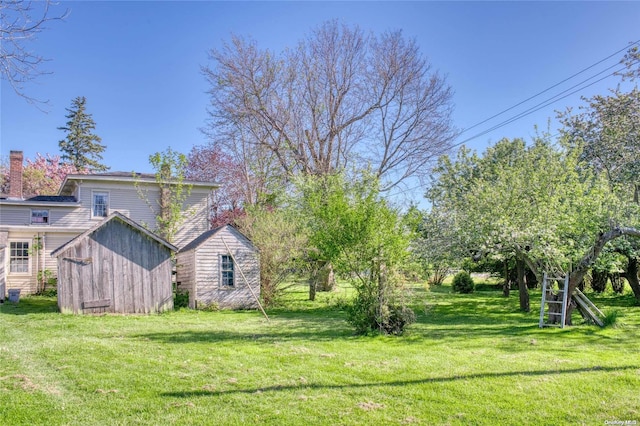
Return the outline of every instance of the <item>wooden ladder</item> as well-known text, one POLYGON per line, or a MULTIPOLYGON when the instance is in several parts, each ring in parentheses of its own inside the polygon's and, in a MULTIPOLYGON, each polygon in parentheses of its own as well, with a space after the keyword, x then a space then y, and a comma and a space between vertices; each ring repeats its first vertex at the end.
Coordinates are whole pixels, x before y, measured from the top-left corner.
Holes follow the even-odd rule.
POLYGON ((566 321, 569 276, 568 274, 563 277, 549 277, 545 271, 543 278, 542 295, 539 324, 539 328, 547 327, 558 326, 563 329, 566 321), (563 282, 563 287, 557 290, 557 294, 562 294, 562 300, 547 300, 547 293, 553 291, 550 281, 563 282), (546 306, 557 305, 562 304, 560 312, 551 312, 546 306), (551 319, 560 315, 560 323, 551 323, 551 319), (545 322, 545 314, 546 312, 547 322, 545 322))
POLYGON ((603 320, 605 316, 602 311, 600 311, 578 288, 573 295, 573 300, 577 303, 579 310, 584 317, 588 317, 590 319, 596 324, 601 327, 605 326, 603 320))

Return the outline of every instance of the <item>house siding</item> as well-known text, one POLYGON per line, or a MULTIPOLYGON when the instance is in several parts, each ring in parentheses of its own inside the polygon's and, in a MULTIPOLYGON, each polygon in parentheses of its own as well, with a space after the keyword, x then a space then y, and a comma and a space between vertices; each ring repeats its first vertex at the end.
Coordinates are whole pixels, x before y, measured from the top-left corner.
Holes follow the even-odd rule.
MULTIPOLYGON (((8 269, 9 259, 8 245, 5 250, 3 264, 5 268, 3 276, 7 289, 20 288, 23 295, 37 292, 37 272, 42 269, 43 261, 45 268, 51 270, 57 277, 57 261, 50 256, 51 252, 98 223, 105 218, 91 218, 92 196, 93 191, 109 192, 109 213, 117 212, 156 232, 157 228, 155 217, 157 213, 150 206, 157 210, 160 190, 152 183, 141 183, 139 192, 132 182, 115 182, 91 180, 91 176, 87 175, 86 179, 78 181, 73 192, 78 202, 65 205, 53 203, 21 201, 19 205, 14 201, 0 201, 0 230, 6 233, 7 239, 29 241, 31 245, 36 236, 44 236, 45 251, 40 256, 40 262, 37 269, 33 257, 29 274, 11 274, 8 269), (49 224, 31 225, 31 209, 49 210, 49 224), (141 198, 141 194, 147 199, 148 203, 141 198)), ((184 218, 172 243, 179 248, 185 245, 199 235, 209 229, 208 204, 209 188, 195 187, 185 202, 184 218)))
POLYGON ((195 281, 194 308, 216 304, 221 308, 239 309, 244 308, 255 308, 259 305, 251 291, 252 289, 256 297, 260 294, 259 267, 258 255, 256 250, 248 239, 228 226, 223 228, 194 250, 195 272, 195 281), (236 261, 235 268, 235 285, 231 288, 222 286, 220 276, 220 256, 228 253, 225 241, 236 261), (250 290, 240 271, 242 271, 251 288, 250 290))
POLYGON ((195 267, 195 250, 191 250, 186 252, 179 252, 176 257, 176 269, 177 273, 176 277, 177 287, 177 291, 182 294, 187 293, 189 294, 189 307, 193 309, 195 306, 195 284, 196 280, 195 267))

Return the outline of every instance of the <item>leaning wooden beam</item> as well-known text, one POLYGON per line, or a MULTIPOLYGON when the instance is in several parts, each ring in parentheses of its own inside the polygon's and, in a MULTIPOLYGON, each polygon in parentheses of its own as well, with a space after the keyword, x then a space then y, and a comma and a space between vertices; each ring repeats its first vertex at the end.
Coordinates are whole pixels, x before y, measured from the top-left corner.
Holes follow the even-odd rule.
POLYGON ((261 304, 257 296, 251 287, 251 286, 243 272, 240 266, 223 237, 221 235, 221 239, 226 248, 234 263, 237 267, 243 279, 246 284, 264 316, 269 323, 270 320, 267 314, 261 304))

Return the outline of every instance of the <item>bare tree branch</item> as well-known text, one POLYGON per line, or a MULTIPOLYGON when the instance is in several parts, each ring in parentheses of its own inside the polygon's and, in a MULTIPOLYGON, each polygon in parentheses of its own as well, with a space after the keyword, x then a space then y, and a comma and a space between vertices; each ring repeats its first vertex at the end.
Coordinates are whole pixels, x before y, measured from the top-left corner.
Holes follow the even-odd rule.
POLYGON ((35 2, 20 0, 1 0, 0 5, 0 74, 3 80, 7 81, 17 95, 22 97, 30 104, 47 103, 26 94, 24 85, 41 75, 50 73, 42 69, 42 63, 48 60, 29 49, 29 43, 35 40, 40 33, 45 30, 47 22, 62 20, 68 15, 68 11, 60 15, 51 15, 50 8, 54 3, 49 0, 35 2))
POLYGON ((278 56, 267 50, 260 50, 255 42, 235 37, 221 49, 209 52, 213 65, 202 70, 210 85, 209 131, 218 135, 232 133, 237 129, 253 137, 252 143, 273 154, 288 175, 297 173, 327 175, 351 165, 357 168, 372 168, 388 190, 411 176, 426 175, 430 160, 448 150, 455 135, 451 122, 451 90, 420 54, 415 41, 406 41, 398 31, 384 34, 379 38, 365 34, 357 27, 353 28, 330 21, 321 25, 295 47, 278 56))

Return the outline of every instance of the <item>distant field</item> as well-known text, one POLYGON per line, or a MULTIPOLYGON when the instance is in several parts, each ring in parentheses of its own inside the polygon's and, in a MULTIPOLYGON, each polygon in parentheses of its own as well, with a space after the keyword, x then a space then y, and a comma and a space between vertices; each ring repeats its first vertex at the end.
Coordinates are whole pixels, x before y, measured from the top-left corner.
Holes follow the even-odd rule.
POLYGON ((0 424, 95 425, 240 424, 297 425, 412 425, 469 425, 555 425, 574 424, 601 425, 614 421, 640 422, 640 311, 630 294, 593 297, 601 309, 618 312, 617 325, 603 329, 582 324, 568 329, 538 329, 539 292, 532 292, 532 313, 519 313, 517 291, 507 300, 489 286, 471 295, 453 295, 446 286, 429 291, 416 287, 414 297, 418 320, 402 337, 354 336, 335 300, 348 296, 346 290, 320 294, 317 303, 305 301, 306 287, 293 287, 286 296, 285 307, 268 310, 272 322, 267 323, 258 312, 201 312, 185 310, 150 316, 64 316, 56 313, 55 299, 23 297, 18 305, 6 303, 0 307, 0 424))

